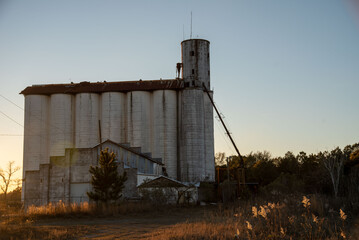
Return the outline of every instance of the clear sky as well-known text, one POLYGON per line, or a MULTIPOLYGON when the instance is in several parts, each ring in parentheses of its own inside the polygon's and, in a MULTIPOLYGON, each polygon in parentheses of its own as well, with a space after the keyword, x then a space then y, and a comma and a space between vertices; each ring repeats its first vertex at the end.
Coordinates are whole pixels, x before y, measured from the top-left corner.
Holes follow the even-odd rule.
MULTIPOLYGON (((191 21, 191 10, 193 14, 192 38, 205 38, 211 42, 211 83, 214 90, 214 98, 225 119, 242 154, 258 151, 268 150, 275 156, 282 156, 286 151, 314 153, 359 142, 359 4, 346 0, 295 0, 177 1, 152 1, 66 0, 57 1, 37 0, 0 0, 0 168, 11 159, 22 165, 23 138, 24 98, 18 92, 33 84, 46 84, 88 81, 119 81, 144 79, 176 78, 176 63, 181 61, 180 42, 190 37, 191 21)), ((215 119, 215 152, 235 153, 218 122, 215 119)))

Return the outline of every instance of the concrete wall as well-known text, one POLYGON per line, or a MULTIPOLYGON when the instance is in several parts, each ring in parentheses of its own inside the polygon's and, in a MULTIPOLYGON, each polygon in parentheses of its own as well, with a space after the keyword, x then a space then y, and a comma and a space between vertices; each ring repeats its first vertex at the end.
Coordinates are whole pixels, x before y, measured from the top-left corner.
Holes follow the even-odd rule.
POLYGON ((82 93, 76 95, 76 102, 75 125, 75 144, 76 148, 86 148, 93 147, 100 143, 99 134, 99 130, 100 98, 98 94, 88 93, 82 93))
POLYGON ((53 157, 49 160, 51 160, 51 164, 49 188, 49 202, 57 202, 61 200, 62 201, 66 203, 70 202, 70 160, 69 156, 65 157, 53 157))
MULTIPOLYGON (((23 164, 23 179, 26 179, 26 171, 38 171, 40 167, 40 164, 48 163, 49 159, 49 145, 48 147, 49 140, 48 136, 49 124, 49 97, 44 95, 29 95, 25 97, 25 105, 24 128, 24 141, 23 164)), ((24 195, 27 191, 25 188, 30 185, 23 182, 22 187, 22 199, 24 200, 24 195)), ((33 179, 33 176, 29 177, 33 179)), ((33 180, 29 180, 30 182, 33 180)))
MULTIPOLYGON (((27 171, 26 174, 27 177, 24 183, 26 185, 24 193, 26 208, 30 205, 44 205, 51 202, 55 203, 59 201, 66 203, 90 201, 86 193, 92 190, 91 181, 91 175, 89 171, 91 165, 94 166, 98 164, 99 153, 102 146, 98 146, 94 148, 66 149, 65 156, 55 157, 50 157, 50 164, 41 164, 38 171, 27 171)), ((122 174, 126 172, 128 178, 124 185, 123 194, 123 198, 134 198, 138 197, 137 188, 137 181, 138 167, 141 168, 144 174, 151 175, 153 170, 145 168, 150 164, 156 164, 141 156, 124 149, 117 145, 112 143, 107 142, 103 145, 113 148, 115 152, 127 152, 126 157, 122 161, 118 161, 118 172, 122 174), (134 159, 137 160, 133 162, 134 168, 130 168, 124 164, 134 159)))
POLYGON ((118 143, 122 143, 126 142, 126 137, 127 133, 126 128, 126 95, 125 93, 113 92, 109 92, 101 94, 101 127, 102 141, 109 139, 113 141, 118 143))
POLYGON ((164 164, 165 164, 167 173, 169 177, 176 179, 177 177, 177 109, 177 92, 169 90, 159 90, 153 92, 153 141, 152 156, 156 158, 162 158, 164 164))
POLYGON ((188 87, 201 87, 204 82, 208 90, 210 87, 210 64, 209 45, 210 45, 209 41, 201 39, 189 39, 191 40, 186 40, 181 43, 182 51, 182 58, 183 68, 182 68, 184 80, 188 87))
MULTIPOLYGON (((127 180, 124 185, 123 193, 123 197, 128 198, 136 198, 139 196, 137 190, 137 169, 132 168, 128 168, 123 170, 127 173, 127 180)), ((123 174, 123 172, 119 172, 122 174, 123 174)))
POLYGON ((34 205, 38 206, 42 204, 40 194, 40 190, 39 186, 40 180, 39 171, 26 171, 26 178, 23 184, 26 188, 23 188, 24 198, 24 207, 26 208, 29 206, 34 205))
MULTIPOLYGON (((215 166, 214 139, 213 107, 207 94, 208 93, 203 93, 204 95, 204 134, 205 160, 204 165, 205 163, 205 181, 215 181, 215 166)), ((213 93, 209 93, 211 94, 213 100, 213 93)))
POLYGON ((49 113, 50 111, 49 136, 49 148, 50 156, 65 156, 65 149, 74 147, 74 138, 73 134, 74 130, 74 96, 67 94, 52 94, 50 100, 50 106, 49 113))
POLYGON ((24 171, 39 170, 39 164, 49 163, 49 148, 48 144, 49 140, 49 97, 42 95, 30 95, 25 97, 25 106, 24 135, 24 159, 25 159, 23 167, 24 171))
POLYGON ((51 180, 50 178, 51 164, 41 164, 40 166, 39 175, 40 181, 39 186, 40 192, 39 190, 39 195, 41 200, 41 204, 44 205, 48 204, 49 202, 49 191, 50 185, 49 185, 51 180))
POLYGON ((205 153, 204 124, 204 103, 203 93, 202 89, 190 88, 182 91, 181 115, 180 146, 180 167, 181 171, 180 176, 180 180, 186 182, 197 182, 205 180, 205 153))
POLYGON ((142 152, 151 152, 153 144, 152 138, 153 134, 152 125, 152 100, 150 92, 140 91, 135 91, 127 93, 127 130, 128 128, 127 140, 131 145, 135 147, 141 147, 142 152))

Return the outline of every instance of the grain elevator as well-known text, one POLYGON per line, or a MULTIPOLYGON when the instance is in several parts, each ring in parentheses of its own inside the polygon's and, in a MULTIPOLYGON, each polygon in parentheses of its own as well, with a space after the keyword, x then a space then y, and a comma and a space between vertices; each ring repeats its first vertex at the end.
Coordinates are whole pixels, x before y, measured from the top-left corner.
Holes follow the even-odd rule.
POLYGON ((210 87, 210 66, 209 41, 201 39, 191 39, 181 42, 182 62, 177 64, 178 78, 170 79, 111 82, 86 82, 62 84, 31 85, 21 92, 25 99, 23 178, 23 188, 22 197, 26 205, 33 204, 39 205, 57 201, 76 202, 87 201, 86 191, 91 190, 89 170, 89 165, 97 165, 97 159, 101 149, 107 147, 117 155, 121 171, 127 171, 129 176, 125 189, 125 195, 129 196, 133 195, 137 185, 147 178, 163 175, 182 182, 193 183, 204 181, 214 181, 214 147, 213 124, 213 108, 206 92, 210 87))

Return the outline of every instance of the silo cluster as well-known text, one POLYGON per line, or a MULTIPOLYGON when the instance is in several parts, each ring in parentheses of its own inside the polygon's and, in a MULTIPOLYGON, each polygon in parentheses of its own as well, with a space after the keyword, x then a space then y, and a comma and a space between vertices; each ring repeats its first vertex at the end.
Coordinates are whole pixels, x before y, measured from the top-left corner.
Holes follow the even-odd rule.
POLYGON ((91 148, 108 139, 118 143, 128 143, 133 147, 140 147, 142 152, 151 154, 155 158, 162 158, 165 162, 170 177, 177 178, 177 96, 177 92, 172 90, 157 90, 152 92, 142 91, 133 91, 126 93, 117 92, 93 93, 63 94, 53 94, 49 96, 41 95, 29 95, 25 96, 26 111, 25 118, 24 159, 24 171, 39 170, 39 165, 49 163, 51 156, 65 156, 65 148, 91 148))
POLYGON ((42 85, 29 87, 22 92, 25 96, 24 173, 24 179, 27 171, 38 171, 40 164, 50 164, 50 157, 65 156, 65 149, 76 148, 91 148, 109 139, 116 143, 126 143, 133 147, 140 147, 142 153, 146 153, 154 158, 161 158, 168 176, 174 179, 186 182, 214 181, 213 109, 205 90, 210 88, 209 41, 200 39, 191 39, 182 42, 182 78, 167 80, 119 82, 109 82, 42 85))

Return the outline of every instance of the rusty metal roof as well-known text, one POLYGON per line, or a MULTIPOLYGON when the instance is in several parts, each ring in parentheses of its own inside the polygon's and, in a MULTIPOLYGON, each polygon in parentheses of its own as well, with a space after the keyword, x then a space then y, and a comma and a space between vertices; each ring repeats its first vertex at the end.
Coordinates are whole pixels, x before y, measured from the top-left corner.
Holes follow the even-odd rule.
POLYGON ((65 84, 56 84, 36 85, 30 86, 24 89, 20 94, 27 95, 49 95, 59 93, 73 94, 82 93, 91 93, 114 92, 144 91, 165 90, 175 90, 184 88, 184 83, 182 79, 167 79, 165 80, 148 80, 113 82, 85 82, 65 84))
POLYGON ((160 176, 156 178, 148 181, 149 182, 145 182, 138 186, 140 188, 167 188, 172 187, 176 188, 183 187, 188 187, 188 185, 187 184, 168 177, 162 176, 160 176))

